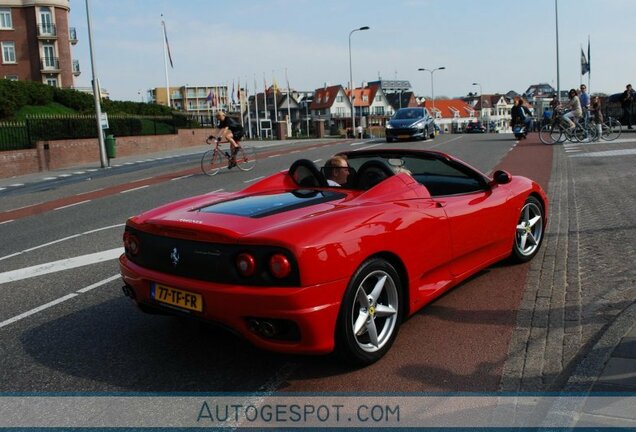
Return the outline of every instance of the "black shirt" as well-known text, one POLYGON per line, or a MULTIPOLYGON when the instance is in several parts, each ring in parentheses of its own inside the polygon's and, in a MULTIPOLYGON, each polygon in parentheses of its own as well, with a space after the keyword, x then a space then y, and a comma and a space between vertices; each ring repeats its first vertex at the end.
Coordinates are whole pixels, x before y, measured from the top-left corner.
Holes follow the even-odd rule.
POLYGON ((243 132, 243 128, 242 127, 237 121, 232 118, 228 116, 226 116, 223 120, 219 121, 218 126, 219 130, 227 127, 233 134, 241 133, 243 132))

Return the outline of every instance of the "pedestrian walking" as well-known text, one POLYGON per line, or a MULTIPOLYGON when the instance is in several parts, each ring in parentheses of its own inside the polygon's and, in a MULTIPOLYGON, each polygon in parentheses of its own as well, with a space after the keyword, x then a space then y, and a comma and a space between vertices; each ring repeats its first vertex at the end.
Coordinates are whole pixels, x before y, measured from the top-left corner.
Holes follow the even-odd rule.
POLYGON ((621 105, 623 112, 623 122, 628 125, 628 129, 633 129, 632 124, 632 108, 634 96, 633 95, 632 85, 627 83, 626 89, 623 93, 621 100, 621 105))

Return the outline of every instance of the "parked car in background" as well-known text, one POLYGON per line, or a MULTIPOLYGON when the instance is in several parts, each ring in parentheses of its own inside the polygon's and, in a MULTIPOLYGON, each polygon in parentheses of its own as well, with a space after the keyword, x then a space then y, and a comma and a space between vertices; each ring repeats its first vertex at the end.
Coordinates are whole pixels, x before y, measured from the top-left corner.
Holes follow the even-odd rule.
POLYGON ((484 125, 478 122, 470 122, 472 123, 468 123, 465 129, 465 133, 485 133, 486 129, 484 125))
POLYGON ((434 120, 426 109, 421 107, 400 108, 388 122, 385 131, 386 141, 391 142, 395 140, 404 140, 425 139, 428 137, 435 138, 435 125, 434 120))

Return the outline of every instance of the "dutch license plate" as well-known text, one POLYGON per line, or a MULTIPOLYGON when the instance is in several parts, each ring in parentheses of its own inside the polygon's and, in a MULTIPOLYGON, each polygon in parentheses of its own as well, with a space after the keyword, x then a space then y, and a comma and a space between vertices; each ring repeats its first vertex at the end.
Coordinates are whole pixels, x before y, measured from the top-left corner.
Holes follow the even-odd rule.
POLYGON ((401 139, 406 139, 410 138, 410 135, 406 135, 402 134, 403 135, 398 135, 398 138, 401 139))
POLYGON ((154 283, 151 286, 150 296, 155 300, 162 303, 193 311, 202 312, 203 308, 202 295, 166 286, 154 283))

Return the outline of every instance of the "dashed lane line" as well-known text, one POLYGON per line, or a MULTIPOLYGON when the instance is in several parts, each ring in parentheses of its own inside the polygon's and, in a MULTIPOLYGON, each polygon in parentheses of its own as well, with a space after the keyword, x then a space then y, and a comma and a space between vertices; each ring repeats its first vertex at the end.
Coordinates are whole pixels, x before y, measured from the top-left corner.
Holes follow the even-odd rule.
POLYGON ((150 185, 144 185, 139 187, 125 190, 120 192, 120 194, 128 193, 131 192, 147 188, 150 185))
POLYGON ((60 210, 76 206, 86 203, 90 202, 92 200, 85 200, 79 202, 70 204, 63 206, 55 208, 53 209, 56 210, 60 210))
POLYGON ((74 293, 71 293, 57 299, 35 308, 13 317, 1 322, 0 323, 0 328, 7 326, 28 317, 78 296, 115 280, 122 277, 118 274, 81 289, 74 293))
POLYGON ((244 181, 244 183, 251 183, 262 179, 266 177, 264 176, 260 176, 249 180, 244 181))
POLYGON ((122 223, 98 228, 69 236, 65 237, 32 247, 6 256, 0 257, 0 261, 4 260, 26 253, 72 239, 85 235, 91 234, 99 232, 110 229, 126 226, 122 223))

